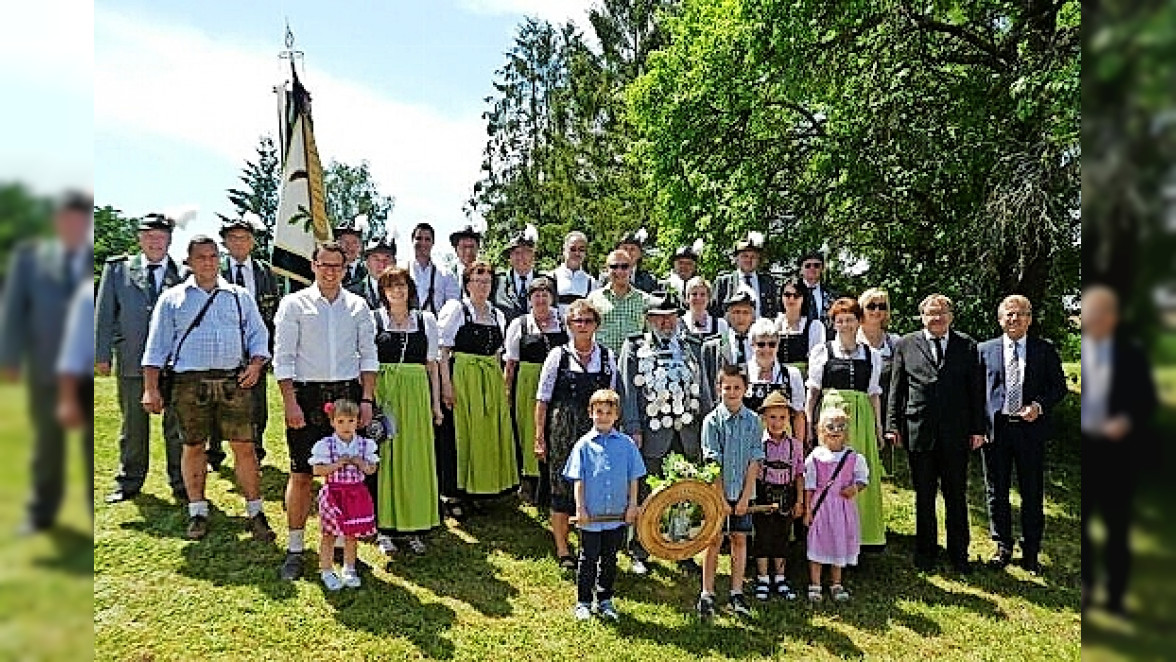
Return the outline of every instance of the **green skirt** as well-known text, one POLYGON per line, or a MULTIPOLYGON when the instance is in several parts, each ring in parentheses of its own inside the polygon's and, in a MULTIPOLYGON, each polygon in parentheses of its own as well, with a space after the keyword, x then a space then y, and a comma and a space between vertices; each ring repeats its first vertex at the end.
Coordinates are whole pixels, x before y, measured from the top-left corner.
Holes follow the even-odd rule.
POLYGON ((505 383, 497 357, 476 355, 456 352, 454 356, 453 379, 455 403, 454 415, 457 479, 457 487, 473 495, 494 495, 506 492, 519 484, 512 425, 505 390, 505 383))
POLYGON ((868 395, 864 392, 852 390, 826 389, 822 395, 821 410, 835 406, 846 411, 848 418, 848 445, 865 458, 869 471, 869 483, 866 489, 856 497, 859 514, 862 545, 885 545, 885 521, 883 513, 881 480, 884 474, 879 457, 874 411, 868 395))
POLYGON ((534 453, 534 443, 535 429, 534 422, 536 397, 542 364, 521 362, 517 366, 515 381, 514 412, 517 435, 517 442, 521 452, 522 461, 521 474, 527 477, 539 477, 538 460, 534 453))
POLYGON ((381 529, 392 529, 398 532, 416 532, 429 530, 441 524, 438 506, 439 501, 430 385, 426 366, 417 364, 381 364, 376 387, 376 400, 385 413, 395 418, 398 428, 397 436, 381 446, 377 486, 377 526, 381 529))

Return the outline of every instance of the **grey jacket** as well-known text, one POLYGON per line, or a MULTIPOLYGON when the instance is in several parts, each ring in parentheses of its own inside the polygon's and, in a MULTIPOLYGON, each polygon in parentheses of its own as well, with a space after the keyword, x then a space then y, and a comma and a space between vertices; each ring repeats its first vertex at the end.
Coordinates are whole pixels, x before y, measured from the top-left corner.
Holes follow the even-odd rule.
MULTIPOLYGON (((155 300, 152 296, 145 256, 141 253, 132 256, 123 255, 110 258, 104 266, 97 294, 95 327, 95 353, 97 362, 113 362, 117 364, 117 375, 121 377, 137 377, 141 375, 141 361, 155 300)), ((167 257, 162 290, 180 283, 187 276, 188 270, 167 257)))

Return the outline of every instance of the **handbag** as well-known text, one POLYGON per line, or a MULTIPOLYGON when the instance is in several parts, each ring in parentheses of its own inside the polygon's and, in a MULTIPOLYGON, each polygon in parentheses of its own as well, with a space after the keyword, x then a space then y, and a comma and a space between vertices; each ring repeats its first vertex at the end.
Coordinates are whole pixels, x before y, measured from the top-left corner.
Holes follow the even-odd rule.
POLYGON ((171 402, 175 378, 174 361, 178 356, 185 341, 195 328, 200 325, 216 296, 222 291, 216 288, 206 301, 186 329, 174 351, 168 354, 160 371, 158 385, 162 401, 165 408, 171 402))
POLYGON ((394 415, 387 413, 378 405, 373 405, 373 411, 372 418, 367 427, 364 428, 362 436, 366 437, 370 439, 380 446, 386 441, 391 441, 396 437, 398 430, 397 423, 394 415))

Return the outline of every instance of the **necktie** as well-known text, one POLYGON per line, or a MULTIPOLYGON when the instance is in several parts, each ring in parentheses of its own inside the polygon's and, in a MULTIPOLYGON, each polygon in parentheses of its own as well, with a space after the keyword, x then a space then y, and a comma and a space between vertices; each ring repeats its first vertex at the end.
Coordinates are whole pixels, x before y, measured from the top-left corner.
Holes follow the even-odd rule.
POLYGON ((938 337, 933 337, 933 341, 935 349, 935 359, 937 367, 942 366, 943 362, 943 351, 942 338, 938 337))
POLYGON ((743 365, 747 363, 745 344, 747 336, 744 334, 736 334, 735 338, 736 338, 737 345, 736 360, 738 364, 743 365))
POLYGON ((244 265, 241 263, 237 263, 236 266, 235 280, 235 284, 244 288, 246 285, 244 274, 244 265))
POLYGON ((1009 360, 1006 369, 1006 378, 1007 382, 1005 406, 1005 413, 1012 415, 1020 411, 1023 405, 1022 377, 1018 352, 1018 344, 1013 341, 1009 360))
POLYGON ((520 300, 525 300, 526 298, 527 281, 526 276, 522 276, 519 280, 519 289, 518 296, 520 300))
POLYGON ((75 267, 76 257, 76 252, 72 250, 67 250, 64 255, 64 270, 63 274, 66 282, 72 288, 78 281, 75 267))
POLYGON ((750 274, 746 274, 743 276, 745 284, 749 287, 753 287, 752 284, 752 277, 750 274))
POLYGON ((150 296, 153 301, 159 296, 160 292, 157 277, 157 273, 161 266, 160 264, 147 264, 148 272, 148 276, 150 287, 150 296))

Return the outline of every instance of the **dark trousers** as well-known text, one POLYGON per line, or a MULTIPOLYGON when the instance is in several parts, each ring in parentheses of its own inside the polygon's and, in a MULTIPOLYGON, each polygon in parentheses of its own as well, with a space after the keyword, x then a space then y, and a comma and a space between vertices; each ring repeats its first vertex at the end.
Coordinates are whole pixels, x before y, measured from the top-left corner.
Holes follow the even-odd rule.
POLYGON ((1009 498, 1013 469, 1016 469, 1018 488, 1022 498, 1021 517, 1022 550, 1025 558, 1035 560, 1040 550, 1044 526, 1044 474, 1045 438, 1036 427, 1041 423, 1011 422, 1001 414, 996 414, 993 441, 982 447, 982 453, 990 534, 1001 550, 1012 552, 1014 544, 1011 507, 1009 498))
MULTIPOLYGON (((117 377, 117 388, 122 424, 119 437, 120 467, 115 479, 119 488, 125 492, 138 492, 142 487, 148 471, 150 451, 150 417, 142 407, 143 377, 117 377)), ((173 408, 165 408, 162 418, 167 471, 169 483, 173 491, 186 494, 181 468, 182 436, 178 420, 173 408)))
POLYGON ((938 535, 936 505, 937 492, 942 491, 945 503, 945 522, 947 537, 947 550, 952 563, 966 560, 970 538, 966 497, 966 487, 969 457, 969 449, 964 439, 939 439, 932 450, 908 452, 912 481, 916 496, 916 558, 933 559, 937 554, 937 541, 938 535))
MULTIPOLYGON (((29 521, 38 528, 51 527, 56 521, 64 495, 65 485, 65 431, 59 423, 56 414, 58 391, 56 382, 28 383, 29 413, 33 426, 34 440, 31 462, 32 490, 27 507, 29 521)), ((83 450, 88 466, 89 476, 93 476, 93 383, 81 384, 80 403, 87 420, 82 441, 89 444, 83 450)), ((90 487, 89 504, 93 504, 93 481, 89 480, 90 487)))
MULTIPOLYGON (((251 391, 253 402, 252 408, 253 436, 255 452, 259 465, 266 455, 264 447, 264 435, 268 420, 268 373, 263 371, 257 383, 251 391)), ((207 450, 208 463, 219 466, 227 458, 223 446, 223 436, 217 429, 210 439, 207 450)))
POLYGON ((1090 529, 1093 518, 1101 513, 1106 533, 1102 562, 1107 580, 1108 607, 1121 607, 1127 588, 1131 562, 1129 543, 1133 499, 1136 487, 1136 474, 1130 459, 1130 446, 1083 434, 1082 439, 1082 479, 1081 502, 1082 545, 1081 562, 1082 582, 1087 591, 1093 588, 1098 561, 1096 549, 1090 538, 1090 529))
POLYGON ((610 600, 613 595, 613 588, 617 573, 617 555, 626 538, 626 527, 622 526, 602 531, 580 531, 579 535, 581 544, 577 581, 577 601, 583 603, 592 603, 594 594, 598 601, 610 600))

